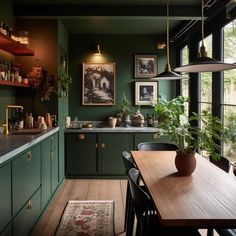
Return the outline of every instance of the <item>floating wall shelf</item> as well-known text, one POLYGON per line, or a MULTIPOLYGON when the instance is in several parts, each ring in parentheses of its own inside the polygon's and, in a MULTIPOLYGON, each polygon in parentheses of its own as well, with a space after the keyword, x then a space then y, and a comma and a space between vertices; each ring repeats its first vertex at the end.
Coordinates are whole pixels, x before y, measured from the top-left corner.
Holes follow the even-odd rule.
POLYGON ((28 48, 24 45, 18 42, 16 42, 7 36, 3 34, 0 31, 0 49, 1 49, 16 56, 34 56, 34 52, 28 48))
POLYGON ((19 87, 30 87, 29 84, 26 84, 14 82, 8 81, 0 80, 0 85, 12 86, 19 87))

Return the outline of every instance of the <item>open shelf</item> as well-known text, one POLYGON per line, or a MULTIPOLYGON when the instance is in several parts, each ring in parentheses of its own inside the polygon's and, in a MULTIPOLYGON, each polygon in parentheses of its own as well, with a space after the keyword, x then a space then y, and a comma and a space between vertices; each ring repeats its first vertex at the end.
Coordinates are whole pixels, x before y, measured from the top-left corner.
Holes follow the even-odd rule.
POLYGON ((26 84, 14 82, 8 81, 0 80, 0 85, 12 86, 19 87, 30 87, 29 84, 26 84))
POLYGON ((0 49, 1 49, 16 56, 33 56, 34 54, 35 53, 24 45, 18 42, 16 42, 7 36, 3 34, 0 31, 0 49))

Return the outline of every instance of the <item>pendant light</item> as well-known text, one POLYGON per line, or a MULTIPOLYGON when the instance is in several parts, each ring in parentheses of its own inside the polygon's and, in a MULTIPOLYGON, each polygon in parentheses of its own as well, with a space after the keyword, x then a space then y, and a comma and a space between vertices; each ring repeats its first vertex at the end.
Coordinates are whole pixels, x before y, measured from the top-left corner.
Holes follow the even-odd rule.
POLYGON ((159 80, 176 80, 184 78, 180 75, 172 71, 171 70, 169 55, 169 0, 167 0, 167 16, 166 18, 167 22, 166 27, 167 25, 167 32, 166 36, 167 44, 166 51, 167 49, 167 63, 165 67, 165 71, 152 78, 152 79, 159 80))
POLYGON ((209 57, 207 57, 207 54, 206 49, 204 45, 204 1, 202 0, 201 5, 201 13, 202 17, 201 22, 201 30, 202 40, 200 49, 199 54, 197 60, 189 63, 189 64, 176 68, 175 69, 176 72, 187 72, 191 73, 198 72, 214 72, 227 70, 236 68, 236 64, 226 63, 225 63, 209 57))

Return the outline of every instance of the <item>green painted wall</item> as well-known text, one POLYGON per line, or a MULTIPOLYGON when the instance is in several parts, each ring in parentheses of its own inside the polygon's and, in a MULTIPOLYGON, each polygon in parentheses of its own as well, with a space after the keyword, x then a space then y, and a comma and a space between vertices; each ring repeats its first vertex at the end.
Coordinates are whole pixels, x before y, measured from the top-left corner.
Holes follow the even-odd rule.
MULTIPOLYGON (((157 50, 156 46, 157 40, 163 40, 163 37, 152 35, 95 35, 91 34, 85 35, 71 34, 69 37, 69 70, 72 76, 73 82, 70 90, 69 103, 69 112, 73 119, 76 115, 79 120, 102 120, 113 114, 119 110, 121 101, 122 93, 125 93, 130 100, 132 105, 134 106, 134 54, 156 54, 158 57, 158 72, 162 72, 166 63, 166 54, 165 50, 157 50), (116 104, 113 106, 82 106, 82 62, 97 62, 92 60, 92 52, 94 52, 97 44, 101 44, 101 49, 103 53, 103 62, 116 62, 116 79, 115 86, 116 98, 115 96, 116 104)), ((169 98, 174 97, 175 95, 175 82, 171 81, 160 81, 158 84, 158 92, 164 94, 169 98)), ((152 112, 152 108, 147 106, 142 106, 141 111, 145 116, 147 112, 152 112)))

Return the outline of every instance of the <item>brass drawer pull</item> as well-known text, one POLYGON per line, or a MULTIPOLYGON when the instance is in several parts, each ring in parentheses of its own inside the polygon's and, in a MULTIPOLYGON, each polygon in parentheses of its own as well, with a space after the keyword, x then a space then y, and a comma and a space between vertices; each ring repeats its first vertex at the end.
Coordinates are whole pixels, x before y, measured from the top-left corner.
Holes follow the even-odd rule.
POLYGON ((55 139, 53 138, 55 137, 51 137, 51 140, 55 139))
POLYGON ((105 144, 103 142, 101 145, 102 148, 105 148, 105 144))
POLYGON ((27 209, 30 210, 32 209, 32 204, 31 200, 30 200, 27 205, 27 209))
POLYGON ((55 158, 54 157, 54 153, 52 151, 51 153, 51 159, 55 158))
POLYGON ((154 135, 153 133, 153 139, 158 139, 159 138, 159 134, 155 133, 154 135))
POLYGON ((27 160, 30 161, 32 160, 32 155, 31 151, 28 151, 27 154, 27 160))
POLYGON ((79 140, 84 140, 85 139, 85 135, 83 134, 79 134, 79 140))

